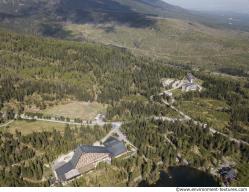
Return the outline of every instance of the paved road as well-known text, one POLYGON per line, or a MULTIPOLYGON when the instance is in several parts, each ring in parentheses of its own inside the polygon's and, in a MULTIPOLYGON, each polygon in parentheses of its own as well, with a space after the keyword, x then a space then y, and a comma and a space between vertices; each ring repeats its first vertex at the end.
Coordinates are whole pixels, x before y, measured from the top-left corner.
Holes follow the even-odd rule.
POLYGON ((24 120, 32 120, 41 121, 57 123, 73 125, 77 125, 82 126, 80 125, 96 126, 94 125, 102 126, 110 124, 112 125, 112 128, 110 132, 103 138, 100 141, 103 143, 112 135, 116 133, 118 135, 119 139, 119 140, 124 141, 130 145, 136 150, 138 149, 127 139, 127 138, 121 131, 120 129, 123 123, 124 122, 101 122, 83 123, 69 122, 65 121, 53 120, 39 118, 35 118, 22 115, 21 116, 20 118, 24 120))
POLYGON ((0 129, 2 127, 5 127, 14 122, 14 120, 12 120, 2 125, 0 125, 0 129))
POLYGON ((121 131, 120 129, 123 123, 121 122, 114 122, 113 124, 112 122, 113 128, 105 137, 101 139, 101 142, 104 143, 108 138, 114 134, 117 134, 118 135, 118 139, 121 141, 123 141, 131 146, 132 146, 133 150, 133 151, 137 151, 137 149, 127 138, 121 131))
POLYGON ((117 126, 121 126, 119 125, 123 123, 121 122, 93 122, 89 123, 85 122, 81 123, 73 122, 64 121, 56 120, 47 119, 39 118, 35 118, 22 115, 19 117, 24 120, 31 120, 42 121, 54 123, 66 124, 71 125, 77 125, 82 126, 80 125, 96 126, 94 125, 102 126, 110 124, 114 127, 117 126))
MULTIPOLYGON (((204 129, 207 125, 205 124, 194 120, 190 117, 175 107, 169 104, 167 101, 163 100, 162 101, 163 103, 170 107, 174 110, 176 111, 180 114, 187 120, 191 120, 193 121, 195 125, 199 125, 203 127, 204 129)), ((218 131, 215 129, 211 127, 209 127, 209 131, 214 134, 219 134, 227 138, 231 141, 235 142, 239 144, 243 144, 249 146, 249 143, 242 140, 237 139, 227 135, 223 133, 218 131)))
POLYGON ((186 119, 184 118, 173 118, 165 116, 153 116, 152 118, 156 120, 159 120, 173 122, 180 121, 183 122, 181 121, 186 121, 186 119))
POLYGON ((121 131, 119 128, 116 133, 118 134, 119 138, 119 139, 124 141, 131 146, 133 147, 131 148, 135 149, 132 151, 137 151, 137 149, 127 138, 121 131))
POLYGON ((113 128, 105 137, 101 139, 101 142, 104 143, 107 139, 118 131, 120 127, 115 127, 117 128, 113 128))
POLYGON ((192 118, 187 115, 172 105, 168 103, 168 102, 163 99, 162 102, 168 106, 172 109, 179 113, 185 120, 192 120, 192 118))
POLYGON ((118 139, 127 143, 133 147, 134 151, 137 151, 137 149, 127 138, 121 131, 120 129, 123 123, 124 122, 93 122, 89 123, 85 122, 81 123, 71 122, 55 120, 52 120, 40 118, 35 118, 23 115, 21 115, 20 118, 24 120, 32 120, 41 121, 57 123, 73 125, 77 125, 82 126, 80 125, 96 126, 94 125, 103 126, 109 124, 113 125, 112 126, 112 128, 110 132, 103 138, 100 141, 103 143, 112 135, 116 133, 118 136, 120 138, 118 139))

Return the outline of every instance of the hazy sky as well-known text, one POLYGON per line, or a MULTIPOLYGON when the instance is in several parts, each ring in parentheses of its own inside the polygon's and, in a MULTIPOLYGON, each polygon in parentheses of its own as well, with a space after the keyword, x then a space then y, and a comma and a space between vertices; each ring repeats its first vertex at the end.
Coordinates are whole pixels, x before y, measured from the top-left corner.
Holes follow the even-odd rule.
POLYGON ((185 8, 189 9, 200 10, 209 10, 220 11, 218 10, 227 11, 232 11, 242 13, 248 13, 249 15, 249 0, 163 0, 171 4, 178 5, 185 8))

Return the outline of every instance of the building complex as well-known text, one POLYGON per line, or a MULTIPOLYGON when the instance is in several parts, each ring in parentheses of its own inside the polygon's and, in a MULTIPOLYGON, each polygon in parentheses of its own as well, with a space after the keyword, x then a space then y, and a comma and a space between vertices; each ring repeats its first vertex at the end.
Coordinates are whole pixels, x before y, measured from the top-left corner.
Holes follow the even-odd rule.
POLYGON ((103 146, 80 145, 73 151, 59 158, 53 163, 52 167, 55 177, 58 182, 64 182, 72 179, 79 176, 84 173, 96 167, 100 162, 104 162, 111 163, 111 159, 119 156, 127 152, 127 149, 123 142, 120 141, 113 137, 110 137, 104 144, 103 146))

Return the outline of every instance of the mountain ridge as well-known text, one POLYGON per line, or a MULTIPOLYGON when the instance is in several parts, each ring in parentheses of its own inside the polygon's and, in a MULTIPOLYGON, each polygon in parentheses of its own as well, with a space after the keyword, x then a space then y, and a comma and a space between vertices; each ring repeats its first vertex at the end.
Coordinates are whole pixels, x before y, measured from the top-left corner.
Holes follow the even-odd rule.
POLYGON ((24 0, 14 0, 12 4, 7 1, 0 1, 0 27, 8 28, 19 33, 32 34, 36 35, 82 42, 91 42, 104 44, 131 50, 134 53, 162 59, 206 69, 219 69, 224 66, 228 67, 232 69, 236 67, 244 68, 248 70, 247 60, 249 47, 248 48, 249 33, 239 31, 228 30, 219 24, 218 25, 207 23, 208 19, 204 19, 196 17, 197 13, 188 11, 178 7, 165 3, 160 0, 68 0, 36 0, 32 1, 24 0))
POLYGON ((91 22, 100 23, 113 21, 122 24, 130 25, 133 27, 142 27, 147 26, 153 24, 152 20, 147 18, 147 16, 158 16, 169 17, 184 18, 188 15, 190 16, 189 12, 179 7, 174 6, 166 3, 160 0, 155 0, 151 1, 145 0, 75 0, 36 0, 32 1, 24 0, 14 0, 10 2, 3 0, 0 3, 0 13, 2 16, 2 21, 4 24, 6 18, 11 24, 11 17, 17 18, 19 15, 20 19, 31 19, 29 17, 33 18, 33 20, 37 20, 37 19, 49 21, 68 21, 80 23, 89 23, 91 22), (146 21, 148 23, 145 25, 146 21))

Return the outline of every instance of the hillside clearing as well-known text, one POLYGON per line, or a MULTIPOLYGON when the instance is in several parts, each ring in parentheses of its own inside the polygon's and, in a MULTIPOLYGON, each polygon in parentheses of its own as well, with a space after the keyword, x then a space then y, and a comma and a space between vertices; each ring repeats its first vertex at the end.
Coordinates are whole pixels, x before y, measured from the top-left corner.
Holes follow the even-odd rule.
POLYGON ((56 116, 62 116, 67 117, 73 119, 77 118, 85 120, 91 120, 95 118, 98 113, 105 113, 106 109, 106 105, 94 102, 93 103, 85 102, 74 101, 69 103, 57 105, 47 109, 46 109, 41 112, 45 115, 56 116))
POLYGON ((57 123, 46 122, 40 121, 31 121, 19 120, 14 122, 6 128, 7 131, 13 134, 15 134, 15 132, 16 130, 22 133, 22 135, 26 135, 31 134, 34 132, 50 131, 54 131, 52 130, 55 129, 61 132, 63 132, 65 127, 65 125, 57 123))
POLYGON ((183 101, 178 105, 180 105, 180 109, 190 116, 194 119, 195 119, 213 126, 219 130, 225 128, 228 124, 230 116, 226 111, 225 113, 223 109, 224 109, 228 107, 226 103, 222 101, 215 100, 209 99, 194 99, 191 101, 183 101))

